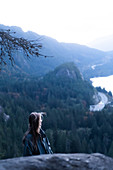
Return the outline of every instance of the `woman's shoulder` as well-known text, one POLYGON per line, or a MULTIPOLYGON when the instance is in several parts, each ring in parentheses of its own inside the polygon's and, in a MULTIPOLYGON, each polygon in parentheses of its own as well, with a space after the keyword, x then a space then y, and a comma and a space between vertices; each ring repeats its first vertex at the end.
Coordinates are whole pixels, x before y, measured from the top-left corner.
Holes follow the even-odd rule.
POLYGON ((33 137, 31 133, 28 132, 24 135, 23 140, 23 144, 25 144, 25 145, 30 142, 30 144, 33 140, 33 137))
POLYGON ((28 133, 25 138, 25 140, 32 140, 33 139, 33 135, 30 133, 28 133))

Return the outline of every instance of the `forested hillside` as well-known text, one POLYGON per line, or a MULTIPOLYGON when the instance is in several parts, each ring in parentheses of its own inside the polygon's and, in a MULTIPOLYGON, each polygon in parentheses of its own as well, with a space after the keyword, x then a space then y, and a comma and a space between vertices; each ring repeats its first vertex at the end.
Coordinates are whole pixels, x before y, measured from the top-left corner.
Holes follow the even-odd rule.
POLYGON ((73 63, 69 63, 58 67, 52 72, 49 73, 43 77, 31 77, 27 75, 10 76, 5 74, 4 76, 0 74, 0 141, 0 158, 6 158, 13 157, 22 156, 23 152, 22 138, 24 134, 28 127, 28 118, 29 114, 33 111, 43 111, 47 113, 47 117, 46 115, 43 122, 43 127, 51 143, 52 148, 55 153, 77 153, 81 152, 88 153, 99 152, 108 155, 113 156, 113 108, 107 107, 101 112, 89 112, 89 105, 93 103, 92 97, 95 91, 93 87, 86 81, 82 78, 80 72, 73 63))

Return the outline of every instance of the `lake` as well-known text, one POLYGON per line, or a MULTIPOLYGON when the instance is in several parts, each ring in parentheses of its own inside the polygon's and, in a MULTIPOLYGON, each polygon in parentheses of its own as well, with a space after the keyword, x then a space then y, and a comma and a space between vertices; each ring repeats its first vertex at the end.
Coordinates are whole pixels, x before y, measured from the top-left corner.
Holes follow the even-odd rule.
POLYGON ((100 85, 101 88, 105 88, 105 90, 109 92, 110 91, 111 91, 113 95, 113 75, 110 76, 104 77, 99 77, 91 78, 90 80, 92 81, 92 85, 95 87, 99 87, 100 85))

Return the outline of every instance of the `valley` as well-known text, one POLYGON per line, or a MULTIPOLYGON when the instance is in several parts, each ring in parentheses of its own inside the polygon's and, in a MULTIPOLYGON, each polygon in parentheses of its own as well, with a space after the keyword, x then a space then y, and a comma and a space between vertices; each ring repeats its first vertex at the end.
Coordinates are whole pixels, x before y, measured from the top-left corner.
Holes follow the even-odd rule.
MULTIPOLYGON (((39 112, 46 112, 47 114, 44 119, 43 123, 43 127, 50 141, 52 149, 55 153, 91 153, 98 152, 113 157, 113 108, 108 105, 104 107, 108 100, 104 93, 93 87, 90 81, 90 78, 101 76, 113 75, 112 65, 113 53, 111 52, 105 52, 77 44, 67 43, 60 43, 54 39, 43 35, 42 41, 43 47, 41 50, 42 53, 54 57, 34 57, 32 56, 28 59, 21 50, 19 51, 14 51, 14 55, 15 63, 13 67, 9 64, 3 67, 0 73, 0 105, 2 109, 0 116, 0 159, 3 159, 22 156, 23 152, 22 138, 28 127, 28 117, 30 113, 34 111, 39 112), (99 92, 100 102, 90 112, 89 107, 95 104, 93 96, 99 92), (6 118, 8 118, 6 122, 6 118)), ((40 36, 32 32, 23 32, 19 27, 12 27, 13 31, 17 32, 16 36, 20 37, 22 36, 30 39, 36 39, 40 36)), ((11 28, 3 26, 4 29, 11 28)), ((112 95, 108 91, 108 95, 112 95)))

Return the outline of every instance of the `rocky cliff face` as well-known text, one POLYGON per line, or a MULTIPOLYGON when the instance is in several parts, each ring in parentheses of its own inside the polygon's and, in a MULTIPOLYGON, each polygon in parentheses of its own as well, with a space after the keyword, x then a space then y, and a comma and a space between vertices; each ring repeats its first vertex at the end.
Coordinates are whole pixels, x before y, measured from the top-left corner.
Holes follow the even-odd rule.
POLYGON ((101 154, 97 153, 93 154, 62 154, 44 155, 28 157, 13 158, 13 159, 0 160, 0 170, 39 170, 113 170, 113 159, 105 156, 101 154))
POLYGON ((76 66, 74 62, 68 62, 70 63, 66 63, 59 66, 54 70, 54 74, 56 77, 63 78, 65 77, 66 78, 77 80, 82 80, 83 78, 80 72, 76 66))

